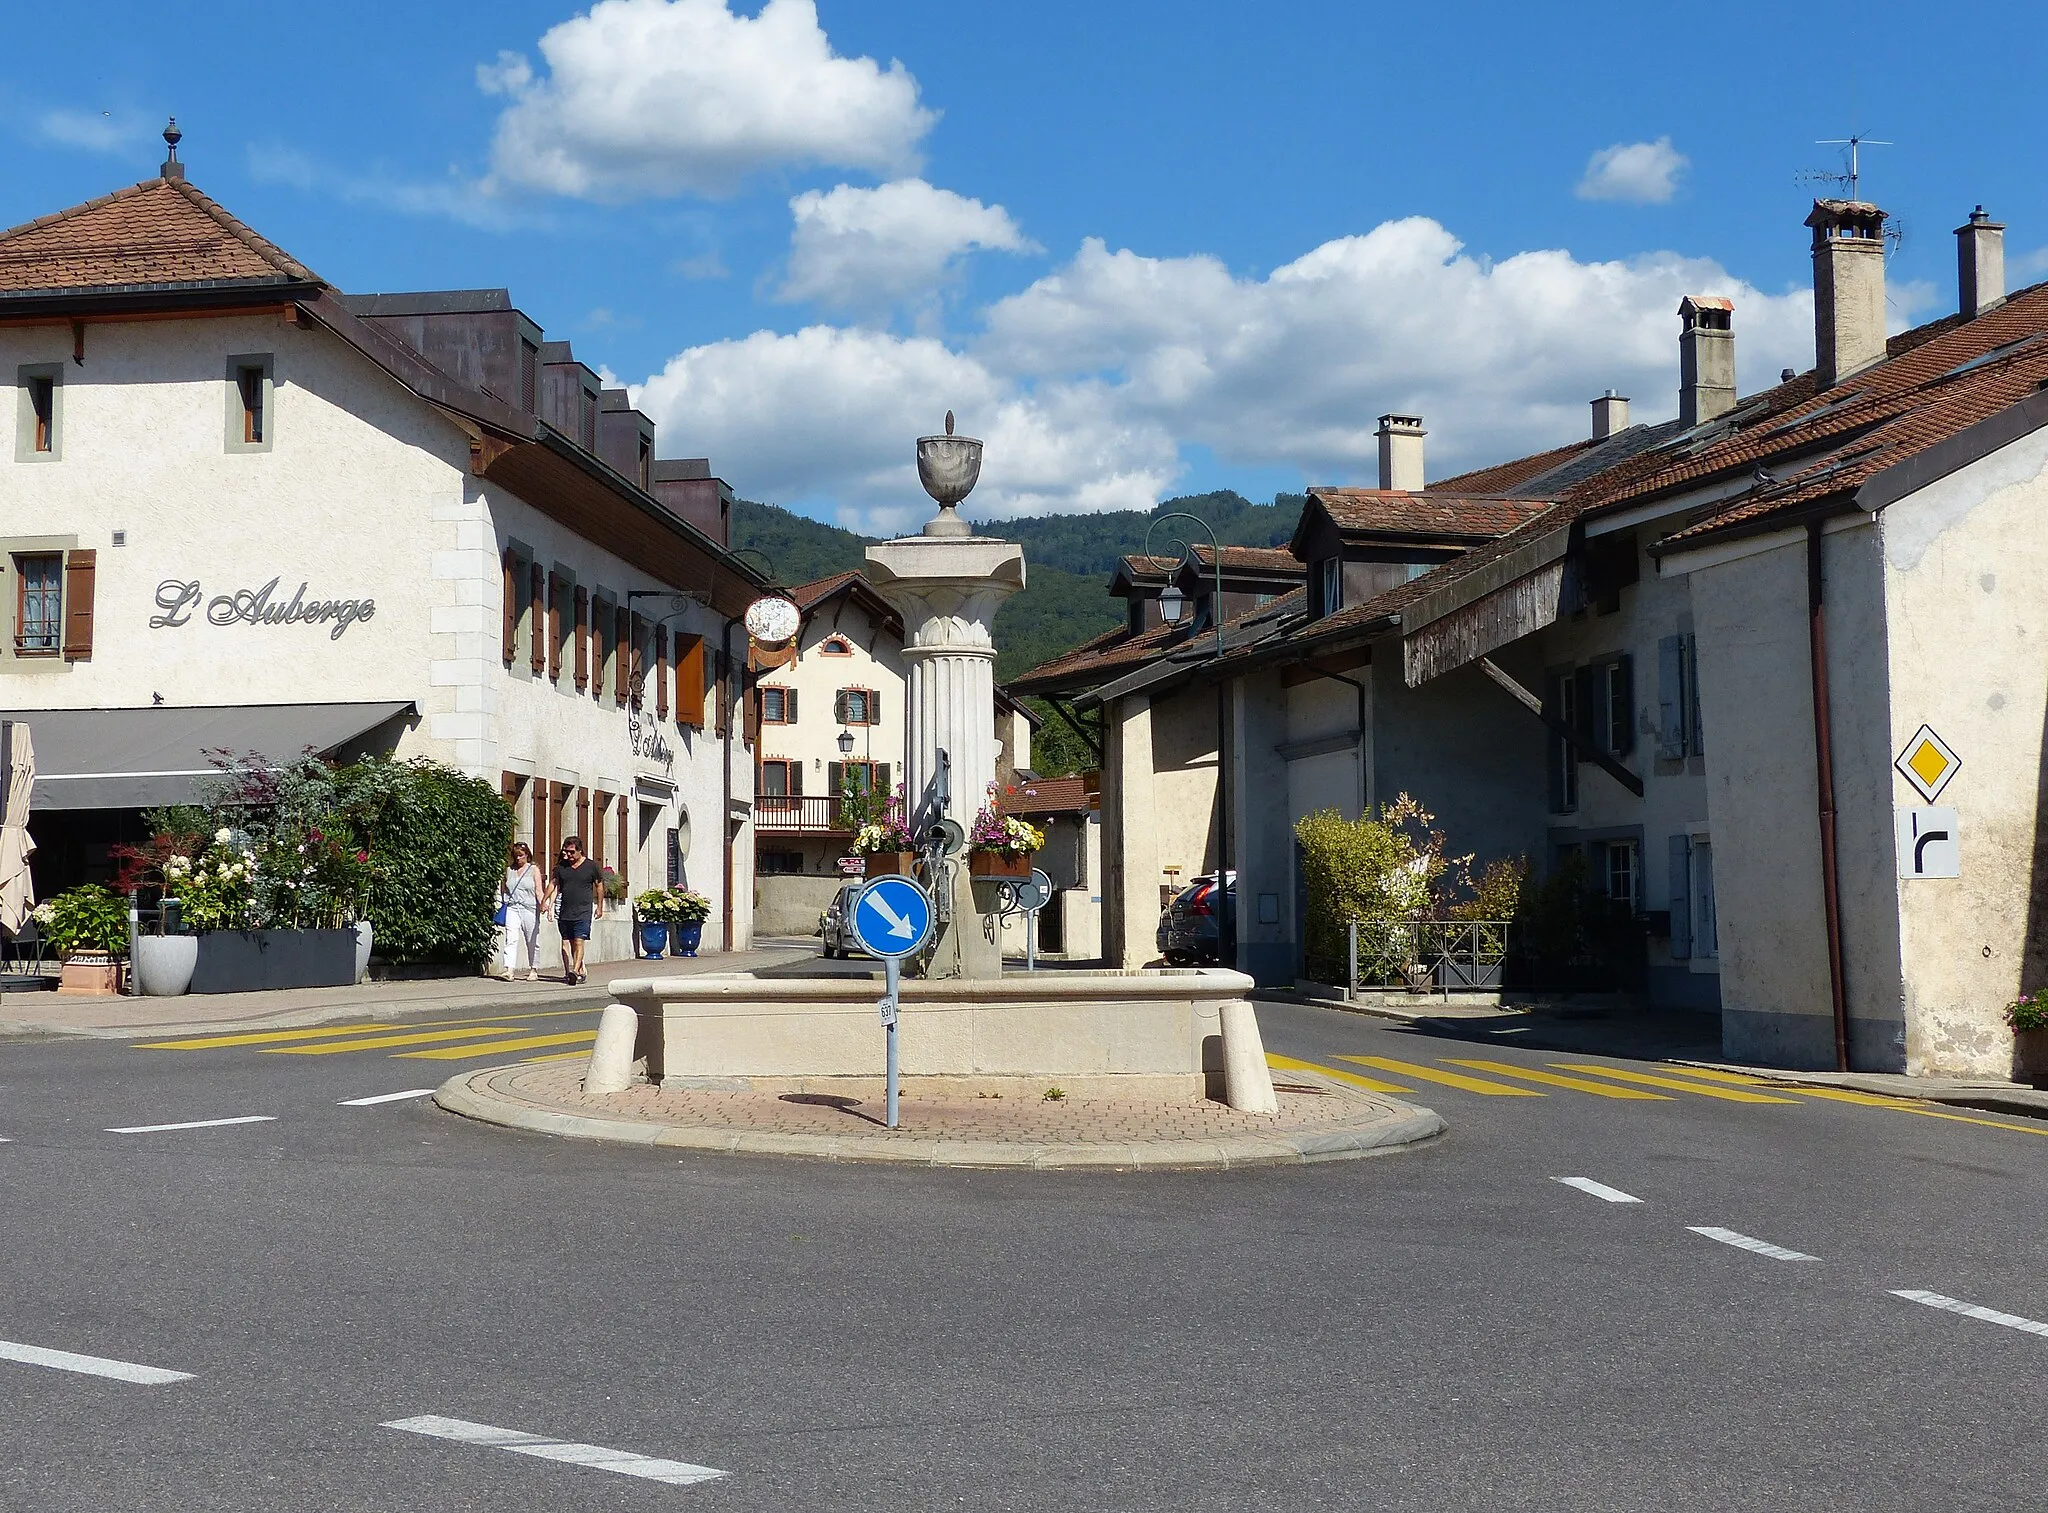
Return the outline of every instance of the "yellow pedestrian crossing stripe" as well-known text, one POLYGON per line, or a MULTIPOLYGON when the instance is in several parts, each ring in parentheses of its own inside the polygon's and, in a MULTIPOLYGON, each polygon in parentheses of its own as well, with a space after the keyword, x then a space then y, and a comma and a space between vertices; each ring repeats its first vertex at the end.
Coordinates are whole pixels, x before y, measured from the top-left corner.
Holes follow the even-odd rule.
POLYGON ((1504 1062, 1484 1060, 1454 1059, 1452 1064, 1609 1098, 1621 1100, 1673 1101, 1668 1095, 1626 1087, 1616 1087, 1535 1069, 1515 1066, 1504 1062))
POLYGON ((1460 1073, 1440 1070, 1394 1059, 1378 1057, 1342 1056, 1335 1059, 1393 1072, 1402 1075, 1489 1096, 1540 1097, 1545 1095, 1534 1090, 1476 1078, 1460 1073))
POLYGON ((1276 1070, 1314 1073, 1322 1076, 1335 1078, 1370 1091, 1404 1093, 1414 1091, 1406 1086, 1385 1082, 1340 1069, 1270 1053, 1267 1057, 1268 1066, 1276 1070))
POLYGON ((212 1049, 274 1044, 327 1037, 358 1035, 368 1032, 392 1030, 398 1026, 380 1023, 371 1023, 282 1031, 213 1035, 141 1044, 140 1049, 179 1050, 212 1049))
POLYGON ((526 1037, 480 1044, 473 1044, 397 1053, 397 1059, 436 1059, 449 1060, 510 1053, 523 1050, 574 1044, 587 1045, 595 1041, 597 1031, 591 1031, 526 1037))
POLYGON ((472 1028, 389 1035, 320 1044, 271 1047, 260 1054, 303 1055, 326 1055, 399 1046, 428 1044, 461 1039, 475 1039, 518 1034, 518 1026, 499 1025, 472 1028))
POLYGON ((1633 1084, 1675 1090, 1730 1102, 1750 1104, 1797 1104, 1796 1099, 1753 1093, 1732 1088, 1698 1084, 1595 1064, 1565 1063, 1551 1063, 1561 1070, 1588 1073, 1633 1084))

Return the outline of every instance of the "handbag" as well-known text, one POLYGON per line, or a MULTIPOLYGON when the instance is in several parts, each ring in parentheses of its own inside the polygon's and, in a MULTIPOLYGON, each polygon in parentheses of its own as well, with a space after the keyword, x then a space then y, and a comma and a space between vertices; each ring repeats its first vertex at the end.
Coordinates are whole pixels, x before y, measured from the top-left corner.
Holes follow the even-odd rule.
POLYGON ((508 911, 506 904, 501 902, 497 905, 492 916, 494 924, 502 927, 507 923, 508 911))

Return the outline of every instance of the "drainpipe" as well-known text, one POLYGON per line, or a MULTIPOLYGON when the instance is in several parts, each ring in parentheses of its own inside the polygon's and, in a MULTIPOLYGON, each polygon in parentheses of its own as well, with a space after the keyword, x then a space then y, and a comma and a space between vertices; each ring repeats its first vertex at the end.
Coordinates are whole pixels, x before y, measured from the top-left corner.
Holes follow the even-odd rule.
POLYGON ((724 894, 723 949, 729 953, 735 948, 734 911, 734 839, 731 834, 733 737, 734 717, 727 690, 732 660, 732 637, 734 623, 728 616, 722 633, 717 696, 722 720, 722 769, 723 807, 720 817, 720 825, 724 864, 724 894))
POLYGON ((1808 522, 1807 583, 1813 715, 1816 747, 1816 778, 1824 908, 1837 1071, 1850 1070, 1847 1003, 1841 931, 1835 797, 1822 566, 1822 521, 1817 517, 1808 522))

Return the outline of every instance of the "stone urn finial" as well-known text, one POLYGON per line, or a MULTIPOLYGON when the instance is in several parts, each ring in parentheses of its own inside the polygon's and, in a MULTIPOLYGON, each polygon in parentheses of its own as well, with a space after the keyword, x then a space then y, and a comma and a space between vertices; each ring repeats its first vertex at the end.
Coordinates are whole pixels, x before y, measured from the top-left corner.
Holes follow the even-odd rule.
POLYGON ((972 525, 957 514, 957 506, 970 494, 978 479, 983 443, 977 439, 954 435, 955 417, 949 409, 945 418, 945 434, 918 438, 917 458, 920 480, 927 493, 940 505, 939 513, 922 528, 925 536, 967 536, 973 534, 972 525))

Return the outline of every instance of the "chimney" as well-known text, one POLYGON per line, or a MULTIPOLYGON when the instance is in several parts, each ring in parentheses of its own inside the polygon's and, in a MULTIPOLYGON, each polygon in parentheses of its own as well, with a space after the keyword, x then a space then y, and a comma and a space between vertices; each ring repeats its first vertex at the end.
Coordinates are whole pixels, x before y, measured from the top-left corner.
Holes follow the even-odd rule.
POLYGON ((1883 228, 1886 214, 1874 205, 1862 201, 1817 200, 1805 224, 1813 230, 1817 386, 1825 391, 1886 356, 1883 228))
POLYGON ((1614 389, 1610 388, 1592 402, 1592 440, 1603 440, 1629 427, 1629 398, 1618 395, 1614 389))
POLYGON ((2004 225, 1990 220, 1980 204, 1974 210, 1965 225, 1956 229, 1959 265, 1959 307, 1962 317, 1967 320, 2003 303, 2005 298, 2003 241, 2004 225))
POLYGON ((1424 487, 1424 431, 1420 417, 1388 414, 1379 417, 1379 487, 1383 490, 1421 491, 1424 487))
POLYGON ((1736 403, 1732 301, 1723 297, 1686 296, 1678 308, 1682 324, 1680 342, 1681 389, 1679 398, 1681 424, 1691 429, 1733 409, 1736 403))

